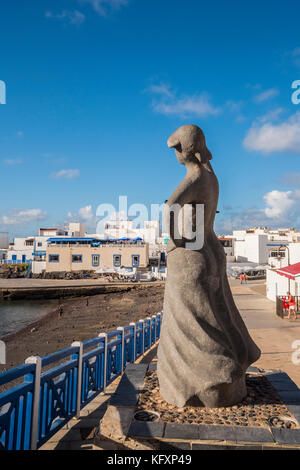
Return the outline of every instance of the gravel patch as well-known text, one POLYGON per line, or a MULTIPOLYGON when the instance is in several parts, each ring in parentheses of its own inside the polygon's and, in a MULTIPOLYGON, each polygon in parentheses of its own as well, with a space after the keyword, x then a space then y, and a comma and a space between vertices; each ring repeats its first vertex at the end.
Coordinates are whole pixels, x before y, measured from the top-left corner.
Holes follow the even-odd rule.
POLYGON ((186 406, 182 408, 170 405, 160 396, 159 389, 159 385, 156 371, 149 371, 146 373, 144 388, 141 392, 137 406, 137 410, 152 411, 159 414, 157 421, 184 424, 198 424, 232 426, 265 427, 296 428, 297 426, 293 416, 278 395, 275 389, 263 375, 256 375, 246 374, 247 396, 240 404, 234 406, 218 408, 210 408, 186 406))

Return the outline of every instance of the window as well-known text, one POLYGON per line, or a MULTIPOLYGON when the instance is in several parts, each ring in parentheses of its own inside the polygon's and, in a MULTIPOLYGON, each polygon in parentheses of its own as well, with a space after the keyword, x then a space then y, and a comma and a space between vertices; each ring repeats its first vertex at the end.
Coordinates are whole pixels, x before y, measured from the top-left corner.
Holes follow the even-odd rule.
POLYGON ((82 261, 82 255, 72 255, 72 263, 81 263, 82 261))
POLYGON ((99 266, 99 263, 100 255, 92 255, 92 266, 99 266))
POLYGON ((38 247, 41 247, 42 246, 42 242, 38 242, 38 247))
POLYGON ((285 256, 285 252, 281 251, 271 251, 270 253, 270 257, 278 258, 279 257, 284 258, 285 256))
POLYGON ((132 266, 134 267, 138 267, 139 265, 140 256, 138 255, 132 255, 132 266))
POLYGON ((121 255, 113 255, 113 265, 116 267, 120 267, 121 265, 121 255))
POLYGON ((59 255, 53 254, 49 254, 48 259, 49 262, 59 262, 59 255))

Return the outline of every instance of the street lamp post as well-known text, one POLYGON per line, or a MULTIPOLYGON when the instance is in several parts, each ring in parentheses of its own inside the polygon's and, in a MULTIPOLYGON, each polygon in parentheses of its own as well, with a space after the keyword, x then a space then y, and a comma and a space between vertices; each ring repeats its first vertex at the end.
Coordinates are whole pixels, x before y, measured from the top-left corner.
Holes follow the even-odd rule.
MULTIPOLYGON (((282 248, 287 250, 288 254, 288 266, 290 266, 290 251, 288 246, 286 245, 281 245, 279 248, 279 253, 282 248)), ((290 278, 288 278, 288 288, 290 292, 290 278)))

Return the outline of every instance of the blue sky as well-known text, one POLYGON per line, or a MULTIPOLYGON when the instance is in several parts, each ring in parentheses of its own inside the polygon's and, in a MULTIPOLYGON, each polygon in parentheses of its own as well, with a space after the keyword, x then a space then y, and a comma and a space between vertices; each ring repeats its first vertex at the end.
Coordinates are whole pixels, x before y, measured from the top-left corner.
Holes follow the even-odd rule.
POLYGON ((186 172, 166 145, 167 137, 181 125, 192 123, 202 127, 213 156, 212 164, 220 182, 219 214, 216 220, 216 232, 229 234, 232 229, 261 225, 273 227, 294 226, 300 228, 300 106, 292 103, 292 82, 300 79, 300 44, 299 25, 300 5, 293 0, 283 2, 224 0, 205 2, 194 0, 59 0, 30 1, 16 0, 12 2, 2 2, 0 18, 0 79, 6 83, 6 104, 0 104, 0 160, 1 182, 0 231, 9 231, 11 237, 34 234, 39 226, 53 226, 72 220, 82 220, 93 232, 97 205, 104 203, 118 204, 118 195, 128 195, 128 203, 164 203, 186 172))

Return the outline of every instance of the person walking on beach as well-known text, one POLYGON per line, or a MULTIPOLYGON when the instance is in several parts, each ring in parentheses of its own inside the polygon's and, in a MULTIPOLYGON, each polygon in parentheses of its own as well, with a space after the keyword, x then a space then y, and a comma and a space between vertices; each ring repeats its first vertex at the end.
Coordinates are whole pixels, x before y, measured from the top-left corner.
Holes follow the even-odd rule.
POLYGON ((289 313, 287 319, 290 319, 292 310, 294 313, 294 318, 297 319, 297 316, 295 303, 295 299, 291 294, 290 292, 287 292, 288 299, 289 311, 288 309, 289 313))
POLYGON ((241 282, 239 283, 243 284, 244 276, 242 272, 240 276, 240 280, 241 282))
POLYGON ((58 307, 58 317, 61 318, 62 318, 63 314, 63 304, 60 304, 58 307))
POLYGON ((247 284, 247 278, 245 273, 244 272, 243 279, 245 284, 247 284))

